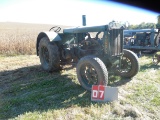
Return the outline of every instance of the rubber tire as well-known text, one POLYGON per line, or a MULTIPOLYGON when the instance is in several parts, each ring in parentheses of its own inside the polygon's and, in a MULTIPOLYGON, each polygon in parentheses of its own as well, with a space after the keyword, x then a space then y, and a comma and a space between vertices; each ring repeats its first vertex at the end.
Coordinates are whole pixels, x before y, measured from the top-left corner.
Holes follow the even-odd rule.
POLYGON ((60 58, 58 48, 56 44, 50 42, 48 38, 47 37, 43 37, 40 41, 39 46, 39 56, 42 68, 46 71, 48 72, 57 71, 60 69, 60 58), (47 64, 47 61, 46 61, 42 52, 42 48, 45 47, 46 47, 48 51, 49 55, 49 61, 47 64))
POLYGON ((81 67, 85 64, 89 64, 93 66, 96 71, 98 75, 98 84, 96 85, 107 85, 108 83, 108 73, 107 69, 105 65, 98 57, 92 56, 84 56, 86 57, 82 57, 79 61, 76 67, 76 69, 78 80, 82 86, 84 88, 89 91, 91 91, 92 86, 88 85, 90 84, 85 83, 81 75, 80 76, 81 71, 81 67))
POLYGON ((133 52, 129 50, 123 49, 124 55, 123 56, 127 58, 131 61, 131 65, 132 67, 130 71, 128 72, 122 73, 118 71, 118 75, 122 76, 120 77, 130 78, 134 77, 138 72, 140 68, 140 67, 137 55, 133 52))

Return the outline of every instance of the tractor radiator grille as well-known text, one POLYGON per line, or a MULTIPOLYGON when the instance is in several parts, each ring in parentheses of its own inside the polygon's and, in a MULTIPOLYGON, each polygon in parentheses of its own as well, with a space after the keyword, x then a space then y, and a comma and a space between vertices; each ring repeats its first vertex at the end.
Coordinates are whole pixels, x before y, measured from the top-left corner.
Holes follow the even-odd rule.
POLYGON ((109 40, 110 38, 110 55, 114 56, 121 55, 121 54, 123 50, 123 29, 114 29, 110 30, 109 34, 110 32, 109 38, 110 36, 109 40))

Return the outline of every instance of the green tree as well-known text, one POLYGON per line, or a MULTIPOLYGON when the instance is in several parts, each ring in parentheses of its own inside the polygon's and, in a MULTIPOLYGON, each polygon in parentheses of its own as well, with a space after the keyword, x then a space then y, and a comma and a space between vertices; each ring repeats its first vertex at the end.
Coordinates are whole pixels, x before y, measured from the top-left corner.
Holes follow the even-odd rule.
POLYGON ((157 23, 160 24, 160 15, 158 15, 157 18, 157 23))
POLYGON ((129 29, 148 29, 157 28, 155 26, 157 25, 154 23, 148 23, 142 22, 141 24, 135 25, 131 25, 130 24, 129 29))
POLYGON ((159 29, 160 29, 160 15, 157 16, 157 21, 156 28, 159 29))

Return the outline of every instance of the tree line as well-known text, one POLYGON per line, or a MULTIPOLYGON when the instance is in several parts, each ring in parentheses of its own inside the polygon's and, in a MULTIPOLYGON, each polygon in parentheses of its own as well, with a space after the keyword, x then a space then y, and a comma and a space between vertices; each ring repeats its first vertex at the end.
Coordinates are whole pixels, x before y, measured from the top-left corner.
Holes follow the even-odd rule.
POLYGON ((128 29, 149 29, 156 28, 156 24, 154 23, 148 23, 142 22, 141 24, 135 25, 129 25, 128 29))
POLYGON ((155 29, 158 24, 159 27, 160 23, 160 15, 158 15, 157 18, 157 24, 155 23, 148 23, 142 22, 141 24, 135 25, 130 25, 129 24, 128 29, 150 29, 154 28, 155 29))

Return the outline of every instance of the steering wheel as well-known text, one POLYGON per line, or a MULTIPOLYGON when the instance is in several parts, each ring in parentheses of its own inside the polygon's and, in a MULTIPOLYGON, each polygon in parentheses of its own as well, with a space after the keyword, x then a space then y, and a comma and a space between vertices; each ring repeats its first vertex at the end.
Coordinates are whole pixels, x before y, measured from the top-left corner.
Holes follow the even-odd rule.
POLYGON ((49 31, 53 30, 53 31, 58 33, 61 29, 60 27, 56 26, 55 26, 51 28, 50 29, 49 31))

